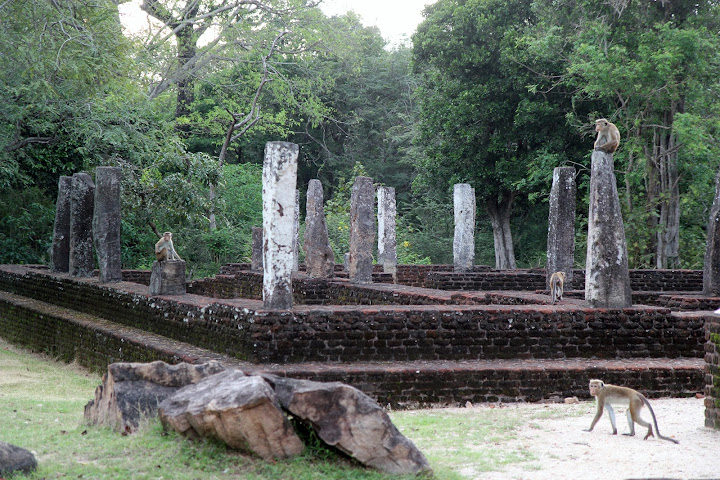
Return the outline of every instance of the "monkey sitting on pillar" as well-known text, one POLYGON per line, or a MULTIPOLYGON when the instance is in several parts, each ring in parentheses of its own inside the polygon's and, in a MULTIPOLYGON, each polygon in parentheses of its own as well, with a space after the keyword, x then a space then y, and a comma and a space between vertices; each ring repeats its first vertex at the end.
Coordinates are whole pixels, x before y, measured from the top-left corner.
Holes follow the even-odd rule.
POLYGON ((174 247, 172 236, 172 232, 165 232, 155 245, 155 252, 157 260, 160 262, 168 260, 182 260, 177 253, 174 247))
POLYGON ((653 435, 652 425, 641 418, 640 413, 641 409, 646 405, 651 414, 652 418, 658 438, 678 444, 677 440, 661 435, 658 428, 656 417, 652 408, 645 396, 635 390, 630 388, 606 384, 602 380, 592 379, 589 384, 590 394, 596 397, 597 403, 597 410, 592 422, 590 428, 584 431, 591 432, 601 417, 604 409, 606 409, 612 425, 613 435, 617 434, 616 422, 612 404, 619 405, 624 405, 628 407, 626 413, 629 426, 630 432, 624 435, 632 436, 635 434, 634 423, 648 428, 647 433, 644 438, 645 439, 653 435))
POLYGON ((598 134, 594 145, 594 149, 606 152, 611 154, 616 151, 619 146, 620 140, 620 134, 616 125, 603 118, 596 120, 596 127, 595 129, 598 134))
POLYGON ((552 302, 553 306, 558 300, 562 300, 564 290, 565 272, 556 272, 551 275, 550 280, 550 290, 552 302))

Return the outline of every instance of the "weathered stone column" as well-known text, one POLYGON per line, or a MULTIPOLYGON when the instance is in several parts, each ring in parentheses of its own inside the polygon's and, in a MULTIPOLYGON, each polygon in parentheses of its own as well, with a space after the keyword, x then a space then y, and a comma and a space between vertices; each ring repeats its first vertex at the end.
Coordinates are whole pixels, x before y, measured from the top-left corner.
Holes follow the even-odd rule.
POLYGON ((372 178, 360 176, 355 179, 351 192, 350 235, 349 276, 352 283, 367 284, 372 283, 373 259, 372 252, 375 239, 374 188, 372 178))
POLYGON ((308 275, 315 277, 332 277, 334 273, 334 253, 330 245, 323 207, 323 190, 320 180, 314 179, 309 182, 307 193, 304 245, 306 271, 308 275))
POLYGON ((182 295, 186 293, 186 262, 182 260, 174 260, 170 261, 155 261, 152 266, 151 276, 149 290, 150 295, 182 295))
POLYGON ((575 171, 574 167, 556 167, 553 172, 553 181, 549 201, 549 208, 547 250, 546 281, 548 288, 550 277, 553 273, 561 271, 565 273, 565 289, 571 288, 573 277, 575 220, 576 208, 576 194, 575 171))
POLYGON ((703 291, 704 295, 715 297, 720 296, 720 172, 716 175, 715 186, 715 195, 709 218, 707 233, 707 240, 703 271, 703 291))
POLYGON ((82 172, 73 175, 72 180, 70 225, 70 247, 69 268, 71 275, 78 277, 87 277, 92 276, 94 270, 93 257, 93 242, 92 227, 94 203, 94 192, 95 186, 89 174, 82 172))
POLYGON ((384 273, 396 274, 397 260, 396 227, 396 211, 395 188, 380 186, 377 191, 378 199, 378 263, 382 265, 384 273))
POLYGON ((96 185, 94 199, 94 210, 92 227, 95 249, 97 255, 99 268, 99 282, 116 282, 122 280, 121 248, 121 167, 97 167, 95 173, 96 185))
POLYGON ((474 189, 468 184, 454 184, 454 219, 455 225, 453 246, 454 266, 454 271, 460 272, 473 270, 475 250, 475 243, 474 239, 475 227, 476 202, 474 189))
POLYGON ((291 275, 293 267, 293 243, 295 196, 297 177, 297 159, 299 151, 298 145, 287 142, 270 142, 266 144, 263 168, 263 228, 264 262, 263 298, 265 308, 288 309, 292 308, 292 290, 291 275))
POLYGON ((69 273, 70 241, 71 192, 72 188, 72 177, 68 176, 60 176, 58 184, 58 194, 56 204, 56 214, 54 225, 51 259, 51 271, 69 273))
POLYGON ((613 166, 613 155, 595 150, 592 155, 588 228, 585 292, 585 299, 592 307, 607 308, 624 308, 632 305, 627 252, 624 229, 613 166))
POLYGON ((263 271, 263 259, 264 255, 263 242, 263 227, 252 227, 252 242, 251 265, 251 271, 263 271))
POLYGON ((293 272, 297 272, 299 269, 299 223, 300 215, 299 190, 295 189, 295 194, 294 222, 293 227, 293 272))

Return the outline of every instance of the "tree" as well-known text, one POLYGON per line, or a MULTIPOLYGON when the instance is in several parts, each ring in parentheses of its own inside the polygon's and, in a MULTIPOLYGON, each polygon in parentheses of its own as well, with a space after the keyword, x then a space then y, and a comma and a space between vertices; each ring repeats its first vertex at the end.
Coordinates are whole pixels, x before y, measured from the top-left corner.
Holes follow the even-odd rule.
POLYGON ((574 92, 573 105, 585 110, 573 113, 579 124, 584 122, 585 115, 611 117, 620 126, 624 144, 617 158, 624 171, 625 195, 625 219, 635 227, 629 229, 629 253, 635 264, 660 268, 679 266, 681 177, 684 166, 679 163, 683 146, 678 140, 675 122, 679 116, 692 110, 694 102, 716 94, 707 87, 714 84, 718 74, 717 3, 712 1, 692 2, 632 2, 621 0, 605 3, 537 0, 534 5, 541 19, 535 32, 533 52, 545 58, 563 58, 566 64, 562 70, 554 72, 557 84, 563 84, 574 92))
POLYGON ((419 144, 426 152, 419 166, 426 185, 443 185, 447 188, 454 183, 467 182, 472 183, 492 222, 495 250, 496 268, 507 269, 516 266, 510 223, 513 204, 518 196, 525 196, 533 185, 550 176, 553 167, 563 163, 572 155, 578 139, 563 127, 567 98, 560 89, 546 88, 550 81, 535 74, 533 62, 522 39, 523 31, 536 22, 531 0, 508 2, 497 0, 440 0, 426 9, 426 18, 413 37, 414 72, 421 76, 421 115, 419 144))

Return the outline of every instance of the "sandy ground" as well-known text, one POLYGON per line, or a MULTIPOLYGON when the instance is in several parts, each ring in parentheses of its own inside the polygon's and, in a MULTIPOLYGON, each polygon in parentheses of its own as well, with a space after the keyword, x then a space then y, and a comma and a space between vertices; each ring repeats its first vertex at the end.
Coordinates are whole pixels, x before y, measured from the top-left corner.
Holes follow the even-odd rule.
MULTIPOLYGON (((468 478, 489 480, 526 479, 530 480, 587 478, 607 480, 626 479, 720 479, 720 432, 704 427, 704 408, 703 399, 659 399, 651 401, 662 434, 680 441, 679 445, 652 437, 643 442, 644 430, 636 424, 636 437, 620 435, 628 431, 624 409, 615 408, 619 435, 611 435, 611 425, 606 413, 591 433, 582 430, 588 428, 595 410, 595 402, 583 402, 579 405, 554 404, 550 405, 522 404, 509 408, 544 409, 569 409, 580 414, 561 418, 539 419, 522 428, 516 438, 507 443, 509 448, 529 450, 538 459, 527 463, 509 465, 503 472, 473 472, 471 468, 459 473, 468 478)), ((649 413, 643 408, 643 418, 651 420, 649 413)))

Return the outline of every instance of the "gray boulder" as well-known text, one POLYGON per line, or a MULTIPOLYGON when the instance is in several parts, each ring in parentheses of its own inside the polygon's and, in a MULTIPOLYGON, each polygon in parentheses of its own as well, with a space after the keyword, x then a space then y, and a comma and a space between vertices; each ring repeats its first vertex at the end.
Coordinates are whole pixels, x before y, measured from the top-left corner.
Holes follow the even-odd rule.
POLYGON ((0 475, 8 475, 17 472, 22 472, 27 473, 35 470, 37 466, 37 462, 33 454, 28 450, 0 441, 0 475))
POLYGON ((129 433, 136 430, 143 418, 155 417, 160 403, 184 386, 196 383, 206 377, 223 371, 225 367, 214 361, 197 365, 185 363, 170 365, 160 360, 150 363, 114 363, 108 366, 108 371, 103 377, 101 385, 96 388, 95 399, 90 401, 85 407, 84 416, 91 424, 108 426, 118 431, 129 433))
POLYGON ((387 414, 374 400, 354 387, 338 382, 329 382, 325 383, 263 375, 266 380, 273 386, 282 407, 314 429, 320 439, 344 452, 366 465, 387 473, 398 474, 415 474, 431 470, 428 461, 412 442, 400 433, 387 414))
POLYGON ((159 413, 163 425, 189 438, 214 437, 224 442, 230 447, 237 450, 255 454, 266 460, 283 459, 301 453, 304 448, 302 441, 295 433, 286 416, 279 406, 274 392, 262 378, 257 376, 246 376, 240 371, 230 369, 183 388, 161 403, 159 413))

